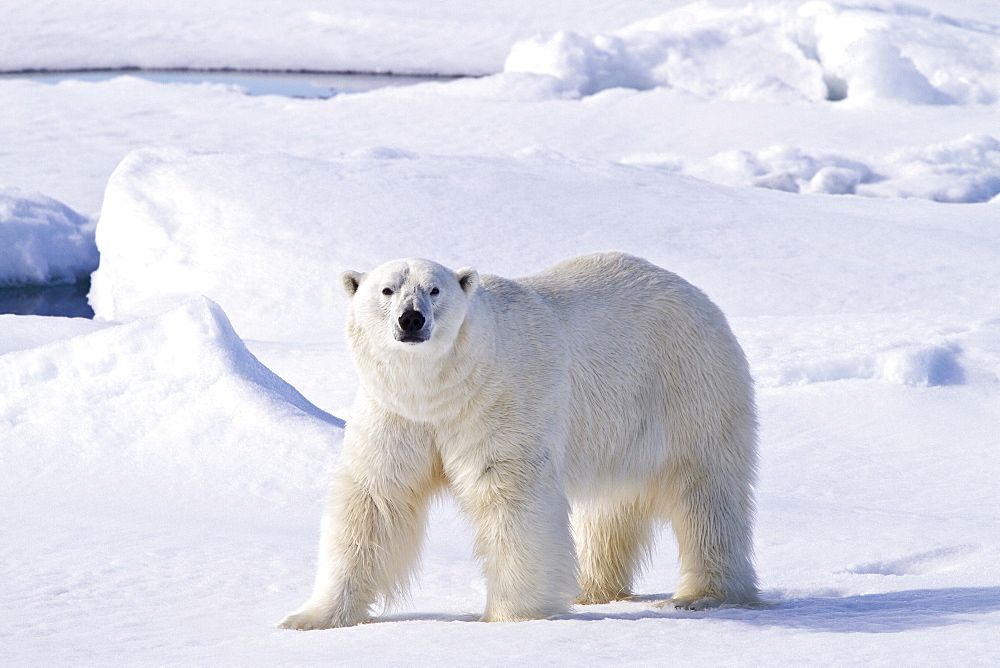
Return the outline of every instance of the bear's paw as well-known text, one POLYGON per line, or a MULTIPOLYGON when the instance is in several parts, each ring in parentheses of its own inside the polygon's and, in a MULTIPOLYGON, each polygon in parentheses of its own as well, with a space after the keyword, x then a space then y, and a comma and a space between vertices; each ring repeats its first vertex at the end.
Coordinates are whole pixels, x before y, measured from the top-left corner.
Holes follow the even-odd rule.
POLYGON ((364 622, 367 619, 348 619, 341 615, 337 615, 318 608, 306 608, 287 616, 277 624, 277 628, 295 630, 318 630, 351 626, 364 622))

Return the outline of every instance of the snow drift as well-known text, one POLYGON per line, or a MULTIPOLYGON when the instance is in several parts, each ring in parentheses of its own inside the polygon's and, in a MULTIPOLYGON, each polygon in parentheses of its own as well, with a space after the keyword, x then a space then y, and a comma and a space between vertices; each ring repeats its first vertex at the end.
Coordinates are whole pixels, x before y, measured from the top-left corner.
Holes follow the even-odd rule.
POLYGON ((126 502, 132 499, 188 506, 202 513, 258 497, 271 507, 305 495, 314 499, 325 486, 323 466, 339 443, 342 422, 320 410, 256 360, 233 331, 223 311, 209 300, 197 299, 161 315, 84 334, 0 356, 0 433, 4 434, 0 483, 6 494, 43 501, 50 495, 61 503, 84 499, 100 488, 100 497, 126 502), (312 487, 302 489, 303 480, 311 480, 312 487))

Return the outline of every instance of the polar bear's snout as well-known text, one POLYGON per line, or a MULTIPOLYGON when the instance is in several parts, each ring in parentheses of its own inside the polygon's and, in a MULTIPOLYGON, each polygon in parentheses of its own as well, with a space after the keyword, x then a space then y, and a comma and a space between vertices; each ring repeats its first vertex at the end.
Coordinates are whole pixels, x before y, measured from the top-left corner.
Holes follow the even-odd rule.
POLYGON ((404 312, 398 319, 398 329, 396 335, 397 340, 404 343, 421 343, 425 341, 429 338, 428 333, 425 329, 426 320, 423 314, 418 311, 410 309, 404 312))

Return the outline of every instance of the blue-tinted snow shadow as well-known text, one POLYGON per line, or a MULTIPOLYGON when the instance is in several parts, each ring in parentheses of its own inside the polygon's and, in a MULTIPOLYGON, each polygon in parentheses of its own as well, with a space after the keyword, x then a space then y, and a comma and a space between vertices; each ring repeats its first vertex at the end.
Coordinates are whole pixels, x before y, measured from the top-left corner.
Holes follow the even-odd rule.
MULTIPOLYGON (((587 606, 576 606, 573 613, 556 617, 553 622, 572 621, 636 620, 652 619, 673 620, 732 621, 764 627, 778 627, 835 633, 893 633, 962 623, 970 615, 1000 612, 1000 587, 927 589, 841 597, 819 596, 778 600, 759 608, 734 607, 694 612, 669 608, 636 610, 617 612, 604 610, 588 612, 587 606)), ((395 613, 378 618, 375 623, 417 621, 472 622, 478 620, 478 614, 395 613)), ((638 597, 635 601, 653 603, 670 598, 667 594, 638 597)))
POLYGON ((1000 612, 1000 586, 973 588, 926 589, 841 597, 820 596, 777 600, 762 608, 725 608, 696 612, 671 609, 638 611, 630 613, 587 613, 584 607, 566 618, 598 621, 604 619, 646 619, 653 618, 676 619, 729 620, 760 626, 789 628, 838 633, 888 633, 963 623, 963 616, 1000 612))

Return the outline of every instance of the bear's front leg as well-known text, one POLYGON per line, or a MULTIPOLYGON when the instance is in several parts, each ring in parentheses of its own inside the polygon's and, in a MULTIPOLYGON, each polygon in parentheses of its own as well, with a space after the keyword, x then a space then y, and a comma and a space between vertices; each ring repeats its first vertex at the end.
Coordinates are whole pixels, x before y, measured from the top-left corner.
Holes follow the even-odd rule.
POLYGON ((470 515, 477 529, 476 544, 477 554, 484 559, 484 570, 487 582, 487 605, 481 621, 519 621, 544 618, 567 612, 569 600, 576 594, 576 561, 569 525, 569 506, 555 471, 546 457, 536 457, 535 461, 484 457, 477 464, 450 478, 456 483, 456 492, 464 510, 470 515))
POLYGON ((393 586, 387 549, 406 541, 405 535, 400 535, 403 522, 394 517, 395 510, 391 504, 378 501, 366 487, 346 471, 337 475, 330 489, 321 531, 317 573, 313 593, 304 606, 281 621, 278 627, 301 630, 322 629, 355 625, 368 620, 370 607, 381 596, 388 596, 393 586))
POLYGON ((369 620, 370 608, 377 601, 391 601, 407 584, 417 559, 426 521, 427 505, 432 486, 429 473, 421 466, 410 466, 410 472, 419 471, 426 475, 405 475, 406 465, 391 468, 395 476, 373 475, 369 465, 358 466, 357 457, 345 445, 345 455, 331 485, 321 531, 317 575, 312 595, 304 605, 279 623, 280 628, 307 630, 352 626, 369 620))

